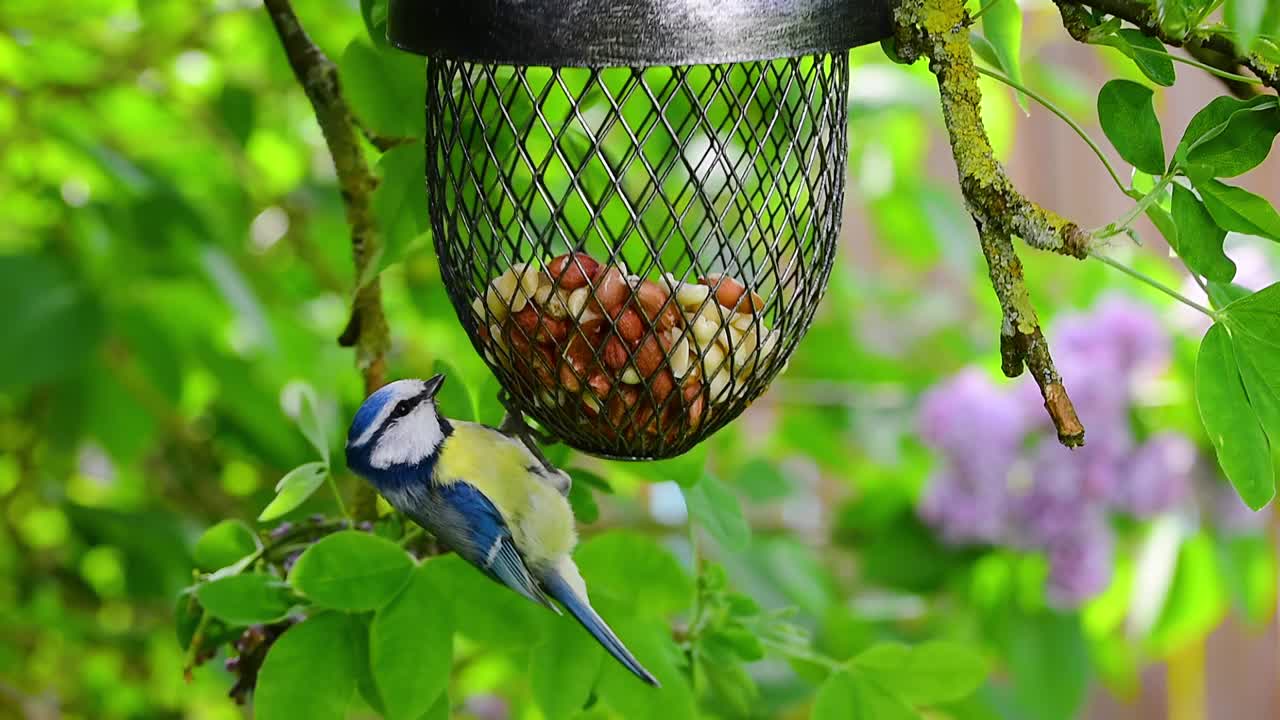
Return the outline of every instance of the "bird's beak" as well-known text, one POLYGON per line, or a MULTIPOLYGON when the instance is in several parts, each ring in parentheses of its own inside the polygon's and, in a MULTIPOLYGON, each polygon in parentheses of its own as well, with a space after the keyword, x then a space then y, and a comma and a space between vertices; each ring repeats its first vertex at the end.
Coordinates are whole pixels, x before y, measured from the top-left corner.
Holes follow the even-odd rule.
POLYGON ((446 376, 442 374, 438 374, 425 381, 425 387, 423 393, 428 399, 433 399, 437 394, 444 383, 446 376))

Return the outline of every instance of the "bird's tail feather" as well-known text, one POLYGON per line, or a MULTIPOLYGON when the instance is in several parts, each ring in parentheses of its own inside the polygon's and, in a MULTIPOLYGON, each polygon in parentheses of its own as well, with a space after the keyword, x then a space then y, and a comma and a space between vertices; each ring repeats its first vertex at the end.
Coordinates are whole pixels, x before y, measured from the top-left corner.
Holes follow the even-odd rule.
POLYGON ((625 667, 643 681, 655 687, 660 687, 660 683, 632 654, 607 624, 592 608, 584 592, 579 592, 559 571, 551 570, 542 575, 541 582, 549 595, 559 601, 580 624, 616 659, 625 667))

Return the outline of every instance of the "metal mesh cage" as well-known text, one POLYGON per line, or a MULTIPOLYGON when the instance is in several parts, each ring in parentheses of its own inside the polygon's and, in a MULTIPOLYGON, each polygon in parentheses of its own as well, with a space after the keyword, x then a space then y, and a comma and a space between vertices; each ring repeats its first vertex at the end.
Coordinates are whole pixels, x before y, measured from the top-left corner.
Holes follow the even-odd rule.
POLYGON ((445 58, 429 60, 427 83, 427 186, 435 243, 448 293, 473 342, 517 405, 546 429, 580 451, 612 457, 653 458, 679 455, 730 421, 760 395, 781 369, 809 324, 831 272, 842 201, 846 136, 847 54, 837 52, 741 63, 623 68, 552 68, 474 63, 445 58))

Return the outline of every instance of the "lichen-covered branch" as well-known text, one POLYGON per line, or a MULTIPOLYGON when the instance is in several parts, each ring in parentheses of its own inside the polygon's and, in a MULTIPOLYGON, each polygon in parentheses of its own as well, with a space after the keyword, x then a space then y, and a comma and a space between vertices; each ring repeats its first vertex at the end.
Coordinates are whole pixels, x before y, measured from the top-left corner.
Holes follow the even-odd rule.
MULTIPOLYGON (((369 166, 360 143, 360 126, 341 93, 337 67, 306 34, 288 0, 265 0, 264 4, 283 46, 289 64, 311 103, 333 160, 351 234, 356 279, 368 278, 371 264, 377 261, 381 245, 372 209, 372 195, 377 181, 369 166)), ((375 276, 356 290, 349 323, 339 339, 340 345, 356 348, 356 362, 362 373, 366 392, 372 392, 384 383, 385 357, 390 345, 389 332, 383 309, 379 279, 375 276)), ((352 509, 357 520, 376 519, 375 495, 367 483, 358 483, 352 509)))
POLYGON ((908 62, 926 56, 938 81, 943 112, 966 205, 977 226, 992 283, 1003 312, 1001 343, 1004 373, 1013 378, 1028 368, 1039 386, 1062 444, 1075 447, 1084 443, 1084 430, 1055 368, 1024 282, 1022 265, 1012 245, 1012 236, 1022 237, 1030 246, 1083 259, 1088 256, 1091 237, 1077 226, 1028 200, 1014 187, 994 155, 981 118, 977 70, 971 56, 968 34, 969 19, 962 0, 900 0, 895 9, 895 39, 899 56, 908 62))
POLYGON ((1084 8, 1088 7, 1132 24, 1145 34, 1158 39, 1169 46, 1184 47, 1195 56, 1210 52, 1221 60, 1209 63, 1218 66, 1223 58, 1232 65, 1248 69, 1273 91, 1280 92, 1280 65, 1268 61, 1255 53, 1241 53, 1229 35, 1220 32, 1204 30, 1194 30, 1184 36, 1175 35, 1161 26, 1155 2, 1151 0, 1055 0, 1063 17, 1064 25, 1073 38, 1084 42, 1090 30, 1097 24, 1084 8))

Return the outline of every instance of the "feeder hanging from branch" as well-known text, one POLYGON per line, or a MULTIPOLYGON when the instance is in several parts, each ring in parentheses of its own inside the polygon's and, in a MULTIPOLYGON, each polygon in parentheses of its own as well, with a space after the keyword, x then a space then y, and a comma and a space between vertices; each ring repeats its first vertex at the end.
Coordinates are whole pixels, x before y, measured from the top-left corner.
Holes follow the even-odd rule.
POLYGON ((767 388, 806 331, 827 284, 836 249, 844 185, 849 47, 888 35, 888 4, 880 0, 614 0, 391 0, 388 36, 401 49, 427 55, 426 176, 428 205, 442 277, 462 325, 517 407, 569 445, 592 454, 624 458, 660 458, 681 454, 732 420, 767 388))

